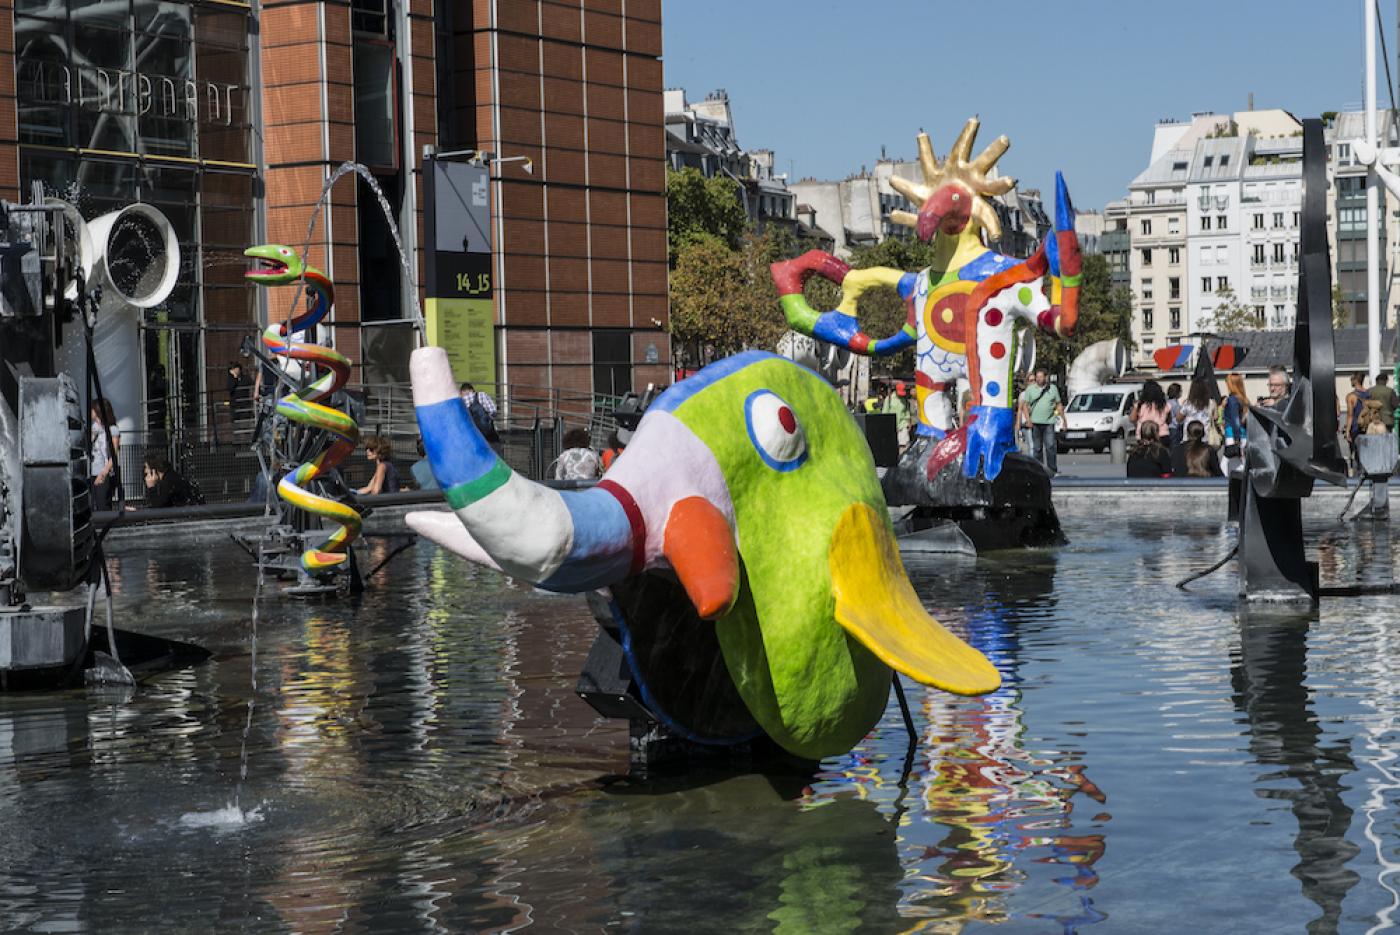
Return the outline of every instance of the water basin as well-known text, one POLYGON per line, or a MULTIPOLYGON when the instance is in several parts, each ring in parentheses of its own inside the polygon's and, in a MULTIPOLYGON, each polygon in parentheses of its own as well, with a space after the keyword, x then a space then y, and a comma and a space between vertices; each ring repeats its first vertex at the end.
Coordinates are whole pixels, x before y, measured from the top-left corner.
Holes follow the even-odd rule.
MULTIPOLYGON (((125 542, 113 564, 119 625, 206 646, 213 660, 151 681, 133 696, 83 692, 0 697, 0 928, 35 932, 274 931, 962 931, 1371 931, 1395 914, 1400 785, 1395 608, 1384 596, 1325 600, 1320 611, 1239 608, 1231 566, 1182 593, 1172 583, 1228 551, 1233 534, 1212 517, 1184 517, 1167 501, 1109 523, 1089 502, 1060 511, 1069 547, 998 555, 907 558, 919 592, 938 617, 988 652, 1006 677, 997 694, 968 700, 909 688, 921 745, 906 779, 904 729, 893 697, 884 721, 858 748, 808 774, 627 777, 626 725, 599 719, 572 693, 594 626, 582 599, 545 595, 419 543, 358 603, 305 604, 267 596, 260 606, 256 654, 250 652, 252 573, 232 547, 172 534, 125 542)), ((1390 548, 1382 527, 1337 527, 1319 519, 1309 526, 1325 584, 1373 577, 1390 548)))

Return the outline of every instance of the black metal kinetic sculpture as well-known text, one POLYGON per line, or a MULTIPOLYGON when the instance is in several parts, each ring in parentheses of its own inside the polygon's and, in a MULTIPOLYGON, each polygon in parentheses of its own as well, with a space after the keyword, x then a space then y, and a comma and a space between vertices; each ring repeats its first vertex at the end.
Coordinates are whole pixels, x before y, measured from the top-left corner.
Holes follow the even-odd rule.
POLYGON ((1346 465, 1338 450, 1330 259, 1326 227, 1326 151, 1321 120, 1303 120, 1303 200, 1300 239, 1299 299, 1294 339, 1294 379, 1289 392, 1276 407, 1252 407, 1247 422, 1244 502, 1239 531, 1240 595, 1248 599, 1317 600, 1319 592, 1317 565, 1305 559, 1300 501, 1311 494, 1315 479, 1341 486, 1346 482, 1346 465))

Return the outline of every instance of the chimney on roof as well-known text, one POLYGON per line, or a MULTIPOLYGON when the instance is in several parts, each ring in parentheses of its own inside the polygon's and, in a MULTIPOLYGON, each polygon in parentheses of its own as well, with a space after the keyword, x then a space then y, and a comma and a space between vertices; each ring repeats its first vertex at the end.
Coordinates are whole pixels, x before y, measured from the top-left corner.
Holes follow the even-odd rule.
POLYGON ((1251 90, 1248 94, 1247 103, 1247 111, 1253 112, 1254 108, 1254 94, 1251 90))

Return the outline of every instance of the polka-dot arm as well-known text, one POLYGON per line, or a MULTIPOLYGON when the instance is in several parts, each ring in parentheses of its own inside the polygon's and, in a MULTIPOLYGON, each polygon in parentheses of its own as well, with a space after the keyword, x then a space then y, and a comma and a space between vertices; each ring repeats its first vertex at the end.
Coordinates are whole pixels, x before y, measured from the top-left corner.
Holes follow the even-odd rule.
POLYGON ((1041 278, 1023 264, 992 276, 980 283, 969 298, 969 314, 965 322, 968 376, 973 395, 972 405, 1011 408, 1016 354, 1014 320, 1020 318, 1033 326, 1039 313, 1049 307, 1044 295, 1041 278))
POLYGON ((1034 319, 1032 311, 1041 292, 1039 277, 1025 263, 991 276, 977 285, 969 297, 967 317, 965 321, 968 377, 972 393, 966 450, 963 463, 964 475, 971 478, 982 476, 991 481, 999 475, 1005 455, 1015 447, 1013 403, 1016 317, 1034 319))

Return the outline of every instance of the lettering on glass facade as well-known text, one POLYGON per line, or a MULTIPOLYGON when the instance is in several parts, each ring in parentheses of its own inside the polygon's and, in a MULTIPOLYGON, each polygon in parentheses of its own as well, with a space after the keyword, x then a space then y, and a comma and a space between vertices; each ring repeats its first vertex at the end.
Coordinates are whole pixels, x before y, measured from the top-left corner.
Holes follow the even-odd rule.
POLYGON ((149 115, 201 123, 231 126, 236 94, 242 103, 246 99, 247 89, 236 84, 149 75, 124 70, 71 65, 55 62, 21 60, 18 69, 19 83, 32 91, 27 100, 35 104, 74 105, 93 111, 115 114, 149 115))

